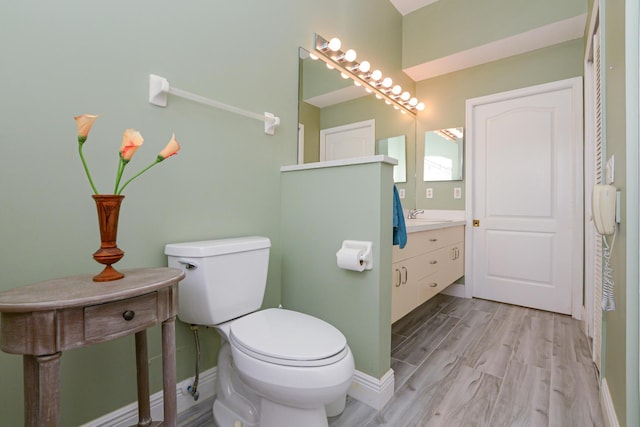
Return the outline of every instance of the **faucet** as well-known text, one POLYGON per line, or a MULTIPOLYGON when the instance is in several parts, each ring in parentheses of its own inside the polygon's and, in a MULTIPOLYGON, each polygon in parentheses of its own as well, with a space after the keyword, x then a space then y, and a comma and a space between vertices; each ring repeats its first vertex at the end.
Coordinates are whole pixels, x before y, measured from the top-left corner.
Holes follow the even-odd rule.
POLYGON ((416 219, 416 216, 419 214, 424 213, 424 210, 417 210, 411 209, 409 213, 407 218, 410 219, 416 219))

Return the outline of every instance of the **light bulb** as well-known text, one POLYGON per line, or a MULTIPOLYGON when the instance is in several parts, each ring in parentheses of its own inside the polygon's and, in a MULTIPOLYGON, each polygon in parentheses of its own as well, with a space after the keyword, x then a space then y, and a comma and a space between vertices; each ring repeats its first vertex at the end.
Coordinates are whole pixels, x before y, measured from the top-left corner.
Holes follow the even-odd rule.
POLYGON ((406 114, 406 111, 405 110, 401 110, 399 111, 403 114, 406 114))
POLYGON ((392 90, 392 93, 395 95, 399 95, 401 93, 402 89, 400 85, 395 85, 392 90))
POLYGON ((335 69, 334 68, 333 66, 327 63, 326 62, 326 67, 331 70, 335 69))
POLYGON ((390 77, 386 77, 382 82, 383 87, 388 88, 392 86, 393 82, 391 78, 390 77))
POLYGON ((369 62, 365 60, 366 61, 361 61, 363 62, 359 64, 359 70, 364 73, 366 73, 370 70, 371 66, 369 62))
POLYGON ((402 93, 401 98, 403 101, 407 101, 409 100, 411 96, 409 92, 406 91, 402 93))
POLYGON ((377 81, 381 79, 382 77, 382 72, 379 70, 374 70, 371 74, 371 79, 375 81, 377 81))
POLYGON ((345 58, 348 62, 352 62, 356 60, 357 55, 356 51, 352 49, 349 49, 345 54, 345 58))
POLYGON ((329 49, 335 52, 339 50, 341 47, 341 42, 339 38, 333 38, 329 41, 328 45, 329 49))
POLYGON ((355 86, 362 86, 360 82, 354 80, 353 82, 355 86))
POLYGON ((371 93, 372 93, 372 91, 369 87, 365 87, 366 92, 371 93))
POLYGON ((416 105, 416 109, 419 111, 423 111, 425 107, 424 103, 421 102, 416 105))
POLYGON ((317 56, 311 53, 309 53, 309 57, 313 60, 317 60, 318 58, 317 56))
POLYGON ((382 96, 379 94, 375 94, 375 97, 380 100, 381 98, 382 100, 382 96))
POLYGON ((391 105, 391 102, 389 100, 385 100, 385 104, 390 105, 391 105))
POLYGON ((350 77, 346 74, 341 72, 341 76, 343 79, 347 79, 350 77))
POLYGON ((417 98, 414 97, 409 100, 409 105, 413 106, 414 108, 418 102, 417 98))

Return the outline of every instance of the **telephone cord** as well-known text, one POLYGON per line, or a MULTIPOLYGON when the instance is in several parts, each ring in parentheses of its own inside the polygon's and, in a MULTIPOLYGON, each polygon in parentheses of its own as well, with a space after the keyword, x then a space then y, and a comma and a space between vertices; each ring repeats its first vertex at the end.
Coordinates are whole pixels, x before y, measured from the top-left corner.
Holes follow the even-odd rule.
POLYGON ((611 245, 609 245, 605 235, 602 236, 603 242, 603 258, 604 262, 603 266, 602 309, 604 311, 615 311, 614 289, 613 270, 611 266, 611 254, 615 243, 616 229, 614 229, 611 245))

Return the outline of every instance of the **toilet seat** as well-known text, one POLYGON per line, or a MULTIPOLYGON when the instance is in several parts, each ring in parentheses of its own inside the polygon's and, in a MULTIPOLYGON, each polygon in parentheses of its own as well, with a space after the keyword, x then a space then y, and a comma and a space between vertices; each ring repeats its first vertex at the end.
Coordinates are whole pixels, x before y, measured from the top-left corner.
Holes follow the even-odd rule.
POLYGON ((263 361, 280 365, 303 367, 323 366, 335 363, 344 358, 349 352, 344 335, 337 329, 323 320, 301 313, 284 309, 272 309, 258 311, 233 321, 230 326, 229 339, 232 346, 250 356, 263 361))

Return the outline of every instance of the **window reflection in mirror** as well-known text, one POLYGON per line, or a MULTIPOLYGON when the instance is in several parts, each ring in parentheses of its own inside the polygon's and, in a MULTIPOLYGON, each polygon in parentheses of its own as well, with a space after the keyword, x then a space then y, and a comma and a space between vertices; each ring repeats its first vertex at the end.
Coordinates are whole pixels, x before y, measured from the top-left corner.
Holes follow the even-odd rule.
POLYGON ((462 180, 462 175, 463 143, 464 139, 463 128, 459 127, 425 132, 423 181, 455 181, 462 180))
POLYGON ((390 157, 398 160, 398 164, 394 166, 393 172, 394 182, 397 183, 403 183, 407 181, 406 174, 406 140, 405 135, 401 135, 378 140, 376 144, 376 154, 384 154, 390 157))

